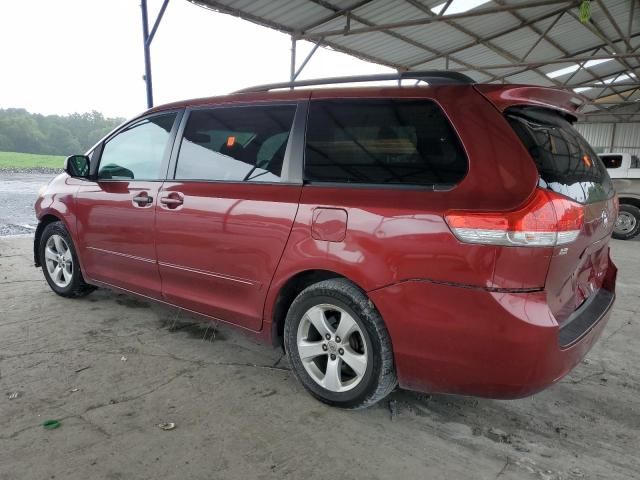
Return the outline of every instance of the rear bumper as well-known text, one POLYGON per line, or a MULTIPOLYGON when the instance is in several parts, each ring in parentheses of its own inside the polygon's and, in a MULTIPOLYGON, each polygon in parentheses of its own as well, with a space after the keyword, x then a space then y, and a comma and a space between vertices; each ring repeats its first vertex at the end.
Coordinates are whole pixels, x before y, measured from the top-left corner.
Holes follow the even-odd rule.
POLYGON ((391 336, 400 387, 420 391, 461 394, 495 398, 517 398, 531 395, 558 381, 580 362, 600 336, 609 318, 615 295, 616 267, 610 262, 604 287, 606 295, 577 311, 571 322, 571 342, 563 343, 562 331, 568 332, 569 321, 561 329, 549 309, 544 291, 525 293, 493 292, 478 288, 468 288, 425 281, 407 281, 370 292, 369 296, 381 312, 391 336))

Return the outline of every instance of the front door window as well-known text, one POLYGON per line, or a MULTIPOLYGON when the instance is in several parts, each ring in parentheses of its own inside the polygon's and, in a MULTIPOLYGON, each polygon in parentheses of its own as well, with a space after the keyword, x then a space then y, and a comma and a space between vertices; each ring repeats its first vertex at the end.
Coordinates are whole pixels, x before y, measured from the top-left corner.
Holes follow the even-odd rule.
POLYGON ((163 160, 172 128, 176 117, 175 113, 151 117, 132 124, 112 138, 105 144, 102 154, 98 176, 102 180, 157 180, 164 179, 165 174, 162 170, 163 160))

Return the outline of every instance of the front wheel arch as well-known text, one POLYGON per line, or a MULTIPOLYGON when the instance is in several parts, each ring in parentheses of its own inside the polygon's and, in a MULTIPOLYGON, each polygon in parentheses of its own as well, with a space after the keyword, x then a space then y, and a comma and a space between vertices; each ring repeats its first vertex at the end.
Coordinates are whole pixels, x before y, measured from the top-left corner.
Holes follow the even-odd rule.
POLYGON ((41 267, 40 256, 39 257, 40 242, 43 232, 48 224, 60 221, 64 223, 62 219, 55 216, 56 215, 48 214, 43 216, 37 226, 35 233, 33 250, 34 256, 34 263, 35 267, 41 267))

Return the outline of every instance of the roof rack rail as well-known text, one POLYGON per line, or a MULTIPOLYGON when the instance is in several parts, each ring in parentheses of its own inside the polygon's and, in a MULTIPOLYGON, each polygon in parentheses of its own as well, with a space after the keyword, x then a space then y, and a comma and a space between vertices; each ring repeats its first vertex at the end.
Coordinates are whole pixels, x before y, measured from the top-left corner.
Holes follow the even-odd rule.
POLYGON ((386 74, 362 75, 355 76, 333 77, 305 80, 290 82, 284 82, 260 85, 250 87, 233 92, 236 93, 264 92, 276 89, 293 88, 320 85, 326 85, 348 83, 361 83, 379 81, 399 80, 410 79, 419 81, 423 81, 432 85, 455 84, 472 84, 476 83, 473 79, 459 72, 432 70, 434 71, 410 71, 386 74))

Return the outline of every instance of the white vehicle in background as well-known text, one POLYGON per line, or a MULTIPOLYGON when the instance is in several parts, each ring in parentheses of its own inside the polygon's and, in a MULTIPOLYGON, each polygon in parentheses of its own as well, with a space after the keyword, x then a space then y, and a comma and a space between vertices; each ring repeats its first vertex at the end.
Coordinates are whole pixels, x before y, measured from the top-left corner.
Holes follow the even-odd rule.
POLYGON ((603 153, 599 155, 605 165, 612 180, 619 199, 620 208, 618 217, 614 228, 613 237, 619 239, 630 239, 637 235, 640 231, 640 160, 638 156, 627 153, 603 153))

